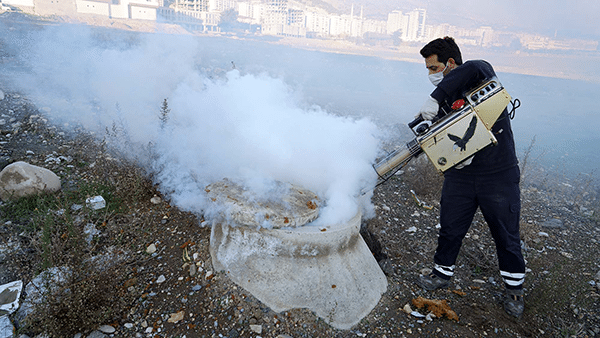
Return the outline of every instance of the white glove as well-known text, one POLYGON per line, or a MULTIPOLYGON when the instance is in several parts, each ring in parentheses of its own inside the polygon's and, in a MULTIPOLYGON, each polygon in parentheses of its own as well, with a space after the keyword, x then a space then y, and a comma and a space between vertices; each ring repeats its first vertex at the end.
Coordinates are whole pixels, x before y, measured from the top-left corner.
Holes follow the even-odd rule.
POLYGON ((456 169, 461 169, 471 164, 474 156, 472 156, 470 157, 461 163, 455 166, 456 169))
POLYGON ((439 106, 438 101, 433 98, 430 96, 426 101, 420 110, 418 115, 414 117, 416 118, 420 115, 425 120, 431 120, 438 114, 439 106))

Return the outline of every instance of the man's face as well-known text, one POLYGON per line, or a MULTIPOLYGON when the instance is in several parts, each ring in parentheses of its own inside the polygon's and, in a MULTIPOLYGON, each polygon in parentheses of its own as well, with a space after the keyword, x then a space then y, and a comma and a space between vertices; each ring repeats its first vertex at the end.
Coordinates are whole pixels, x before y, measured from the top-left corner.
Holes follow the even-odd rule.
MULTIPOLYGON (((427 68, 429 73, 429 75, 440 72, 444 71, 446 67, 446 65, 438 61, 437 53, 425 58, 426 69, 427 68)), ((449 71, 449 69, 446 70, 449 71)))

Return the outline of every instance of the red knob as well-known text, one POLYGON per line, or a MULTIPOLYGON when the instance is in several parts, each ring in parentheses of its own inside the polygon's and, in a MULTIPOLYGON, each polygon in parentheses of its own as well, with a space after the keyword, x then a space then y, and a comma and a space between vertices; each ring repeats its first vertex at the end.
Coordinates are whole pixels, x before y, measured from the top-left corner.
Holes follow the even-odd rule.
POLYGON ((463 99, 459 99, 454 102, 451 107, 453 110, 457 110, 463 108, 465 104, 465 100, 463 99))

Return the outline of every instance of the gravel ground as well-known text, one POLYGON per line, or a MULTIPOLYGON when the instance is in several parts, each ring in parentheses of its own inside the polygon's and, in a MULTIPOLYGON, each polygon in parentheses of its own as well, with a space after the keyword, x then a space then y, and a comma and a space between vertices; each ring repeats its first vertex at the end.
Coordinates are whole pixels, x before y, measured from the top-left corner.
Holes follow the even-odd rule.
MULTIPOLYGON (((122 313, 105 324, 117 330, 109 336, 120 337, 409 337, 415 336, 466 337, 496 336, 501 337, 594 337, 600 335, 599 276, 600 227, 598 223, 598 191, 574 182, 531 184, 522 187, 522 247, 527 261, 526 308, 522 319, 515 319, 505 314, 501 305, 502 282, 497 269, 495 249, 485 223, 479 213, 463 244, 452 286, 447 290, 424 292, 413 283, 418 274, 429 269, 437 239, 439 178, 429 178, 434 188, 421 182, 424 159, 418 159, 405 173, 376 188, 373 199, 378 215, 364 224, 387 257, 388 288, 373 311, 351 330, 336 330, 308 310, 298 309, 275 313, 243 289, 232 283, 225 273, 212 270, 209 249, 210 229, 201 216, 186 213, 169 204, 148 180, 138 188, 137 199, 127 204, 122 212, 106 214, 95 221, 100 232, 91 253, 119 252, 125 258, 111 266, 117 285, 104 295, 111 302, 122 304, 122 313), (446 300, 459 319, 435 318, 431 321, 408 314, 402 309, 419 296, 431 299, 446 300), (415 191, 423 204, 418 204, 410 190, 415 191), (155 254, 146 253, 152 243, 156 249, 155 254)), ((107 155, 100 142, 93 142, 86 134, 68 135, 46 121, 43 114, 24 97, 4 88, 4 99, 0 101, 0 167, 16 161, 24 161, 51 169, 61 177, 64 189, 77 189, 81 182, 97 180, 117 185, 117 189, 130 190, 132 182, 140 177, 127 163, 107 155)), ((1 247, 18 247, 0 259, 0 285, 21 278, 26 284, 40 272, 40 255, 35 234, 24 236, 23 229, 29 221, 20 219, 7 219, 3 214, 0 218, 1 247)), ((20 327, 20 332, 34 336, 41 326, 20 327)), ((80 327, 82 333, 89 334, 93 327, 80 327)))

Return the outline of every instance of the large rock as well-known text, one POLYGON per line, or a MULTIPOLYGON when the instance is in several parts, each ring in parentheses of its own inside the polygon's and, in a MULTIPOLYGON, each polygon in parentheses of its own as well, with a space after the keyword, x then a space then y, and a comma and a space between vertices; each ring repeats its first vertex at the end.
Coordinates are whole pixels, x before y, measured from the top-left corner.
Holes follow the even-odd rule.
POLYGON ((17 310, 15 318, 18 322, 22 322, 26 317, 32 313, 37 305, 45 301, 46 297, 49 293, 56 292, 61 285, 63 285, 71 275, 71 270, 66 267, 52 267, 42 272, 25 286, 24 291, 25 296, 20 307, 17 310))
POLYGON ((60 190, 61 186, 60 178, 50 170, 36 166, 23 162, 15 162, 5 167, 0 173, 0 198, 4 201, 13 198, 17 198, 44 193, 54 192, 60 190))
POLYGON ((287 202, 303 200, 304 196, 315 195, 300 188, 289 188, 288 195, 268 203, 258 202, 231 182, 219 182, 207 187, 208 194, 215 203, 225 205, 223 218, 213 221, 210 243, 210 249, 213 266, 217 271, 225 271, 232 280, 276 312, 280 312, 295 308, 306 308, 313 311, 331 325, 340 329, 348 329, 355 325, 376 306, 387 287, 387 279, 360 234, 361 213, 357 212, 347 223, 322 226, 305 224, 318 216, 318 201, 310 200, 293 204, 287 202), (275 223, 268 226, 257 226, 265 221, 266 217, 275 223))
POLYGON ((5 316, 0 316, 0 338, 12 338, 13 336, 14 331, 14 327, 11 322, 8 316, 4 315, 5 316))

